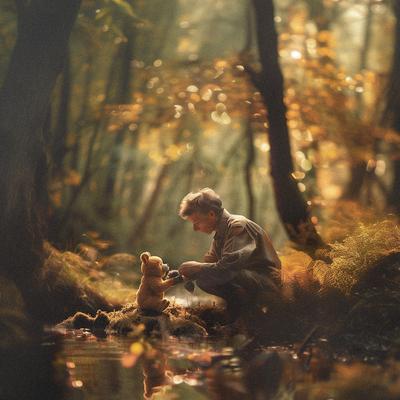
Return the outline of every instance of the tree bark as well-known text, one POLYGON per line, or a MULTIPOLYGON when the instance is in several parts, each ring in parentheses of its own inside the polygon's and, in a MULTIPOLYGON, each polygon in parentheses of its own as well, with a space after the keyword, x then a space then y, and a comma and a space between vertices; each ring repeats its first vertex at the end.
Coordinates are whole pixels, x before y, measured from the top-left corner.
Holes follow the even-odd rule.
POLYGON ((252 172, 255 160, 254 137, 249 114, 249 118, 246 124, 245 131, 247 142, 247 157, 244 168, 244 173, 246 189, 248 209, 248 216, 251 220, 255 220, 255 199, 252 178, 252 172))
POLYGON ((87 120, 89 109, 90 98, 93 80, 93 56, 92 49, 88 49, 86 65, 85 66, 86 69, 83 83, 83 87, 81 99, 80 111, 79 115, 74 124, 74 130, 76 131, 75 138, 71 151, 72 151, 71 157, 70 168, 78 172, 79 168, 80 135, 79 134, 85 126, 87 124, 87 120))
POLYGON ((33 0, 29 1, 17 0, 18 24, 18 34, 0 95, 0 273, 14 280, 20 288, 28 306, 35 275, 40 269, 43 258, 43 227, 41 193, 46 190, 43 173, 46 168, 45 163, 43 129, 50 100, 50 96, 58 76, 62 69, 70 33, 80 5, 80 0, 33 0))
MULTIPOLYGON (((392 69, 386 92, 386 105, 382 117, 382 125, 389 127, 400 133, 400 49, 400 0, 396 0, 394 3, 394 11, 396 18, 395 45, 392 69)), ((393 147, 393 179, 391 185, 391 189, 388 198, 388 206, 394 209, 394 210, 399 216, 400 212, 400 150, 399 145, 394 144, 393 147)))
MULTIPOLYGON (((122 126, 116 134, 115 140, 110 158, 108 171, 105 184, 103 200, 100 208, 103 214, 107 217, 112 217, 113 213, 113 199, 116 182, 116 178, 120 164, 121 153, 124 140, 127 132, 127 126, 122 126)), ((115 101, 118 104, 126 104, 130 102, 131 98, 131 83, 132 79, 131 72, 131 62, 133 57, 132 44, 132 39, 133 33, 126 28, 127 32, 127 42, 120 48, 120 57, 122 59, 119 84, 115 101)))
MULTIPOLYGON (((398 154, 397 154, 397 158, 393 162, 393 178, 391 190, 389 194, 388 201, 388 205, 394 209, 398 216, 399 214, 400 216, 400 155, 398 154)), ((398 150, 397 149, 397 153, 399 153, 400 151, 398 150)))
POLYGON ((310 219, 308 207, 299 190, 296 181, 291 177, 294 169, 291 154, 291 149, 286 117, 286 107, 284 101, 284 82, 278 59, 278 40, 274 22, 274 9, 272 0, 253 0, 256 22, 258 48, 262 71, 258 74, 249 69, 252 80, 262 96, 268 112, 270 152, 270 166, 278 212, 289 237, 292 241, 301 245, 315 247, 323 244, 310 219))
POLYGON ((63 161, 67 151, 67 143, 66 145, 70 110, 71 90, 71 75, 70 56, 67 48, 64 67, 63 71, 62 82, 60 97, 60 103, 57 118, 57 122, 52 142, 52 151, 51 158, 53 166, 53 177, 58 180, 63 174, 63 161))

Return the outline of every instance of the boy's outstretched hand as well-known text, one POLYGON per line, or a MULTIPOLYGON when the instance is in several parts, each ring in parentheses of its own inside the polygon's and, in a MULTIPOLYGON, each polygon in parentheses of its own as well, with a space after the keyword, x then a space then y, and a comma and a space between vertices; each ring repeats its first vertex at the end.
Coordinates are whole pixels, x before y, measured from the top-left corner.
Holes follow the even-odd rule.
POLYGON ((195 275, 202 270, 202 263, 200 263, 196 261, 188 261, 183 263, 182 263, 180 267, 179 268, 179 272, 184 278, 185 279, 195 279, 195 275))
POLYGON ((175 284, 180 283, 184 281, 183 277, 181 275, 178 270, 170 270, 167 275, 166 278, 167 279, 174 279, 174 282, 175 284))

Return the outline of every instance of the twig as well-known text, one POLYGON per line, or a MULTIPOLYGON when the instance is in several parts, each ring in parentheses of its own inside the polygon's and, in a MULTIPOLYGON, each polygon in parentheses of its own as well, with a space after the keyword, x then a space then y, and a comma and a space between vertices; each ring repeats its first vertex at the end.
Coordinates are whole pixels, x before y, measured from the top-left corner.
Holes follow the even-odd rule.
POLYGON ((296 354, 299 358, 305 350, 307 346, 319 328, 318 324, 317 326, 316 324, 307 335, 301 344, 296 354))

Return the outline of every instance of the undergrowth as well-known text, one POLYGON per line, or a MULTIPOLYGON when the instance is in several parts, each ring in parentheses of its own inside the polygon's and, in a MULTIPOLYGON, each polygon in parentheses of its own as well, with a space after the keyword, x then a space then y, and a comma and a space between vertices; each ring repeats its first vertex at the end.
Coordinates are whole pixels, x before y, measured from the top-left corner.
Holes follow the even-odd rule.
POLYGON ((368 225, 363 224, 359 224, 358 228, 341 242, 331 244, 330 256, 333 263, 329 265, 319 260, 314 267, 314 275, 323 286, 332 287, 338 289, 345 294, 349 295, 354 286, 358 284, 369 271, 376 266, 381 259, 394 253, 400 253, 400 229, 392 220, 386 220, 368 225))

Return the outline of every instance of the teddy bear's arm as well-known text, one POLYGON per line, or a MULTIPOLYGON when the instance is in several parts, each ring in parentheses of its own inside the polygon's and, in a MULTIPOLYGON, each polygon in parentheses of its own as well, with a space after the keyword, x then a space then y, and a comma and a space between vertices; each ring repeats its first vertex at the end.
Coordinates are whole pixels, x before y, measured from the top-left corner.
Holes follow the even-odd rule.
POLYGON ((165 291, 169 288, 178 283, 177 279, 175 278, 171 278, 163 281, 160 281, 152 285, 152 289, 157 292, 161 292, 165 291))

